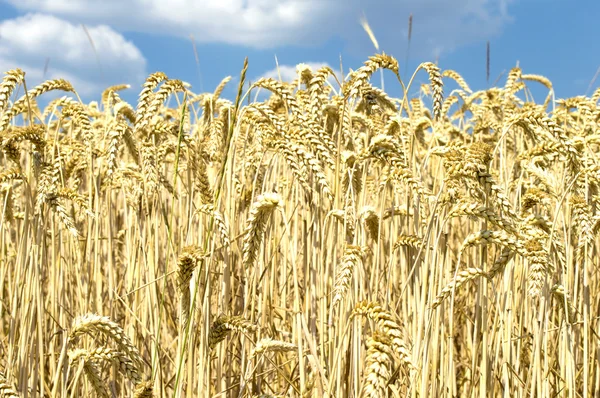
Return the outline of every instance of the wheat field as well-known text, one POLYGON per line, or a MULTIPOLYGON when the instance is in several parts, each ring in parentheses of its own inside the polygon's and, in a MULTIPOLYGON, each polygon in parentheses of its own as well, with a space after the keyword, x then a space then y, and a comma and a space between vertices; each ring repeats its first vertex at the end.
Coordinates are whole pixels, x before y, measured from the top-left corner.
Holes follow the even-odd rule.
POLYGON ((503 85, 474 93, 460 74, 429 62, 420 64, 409 81, 402 80, 397 59, 379 52, 341 81, 329 66, 315 71, 300 63, 295 81, 285 82, 267 78, 247 82, 247 59, 241 70, 235 102, 221 97, 229 76, 211 93, 194 93, 187 83, 158 72, 149 75, 133 105, 118 96, 128 85, 108 87, 97 102, 83 103, 69 82, 58 78, 28 89, 24 72, 16 68, 5 73, 0 88, 1 187, 0 252, 0 397, 600 397, 600 280, 598 259, 600 220, 600 88, 591 95, 557 100, 549 79, 512 68, 503 85), (401 98, 393 98, 374 84, 379 70, 386 70, 386 86, 400 88, 401 98), (545 89, 547 96, 536 103, 529 88, 545 89), (42 108, 37 105, 51 91, 61 95, 42 108))

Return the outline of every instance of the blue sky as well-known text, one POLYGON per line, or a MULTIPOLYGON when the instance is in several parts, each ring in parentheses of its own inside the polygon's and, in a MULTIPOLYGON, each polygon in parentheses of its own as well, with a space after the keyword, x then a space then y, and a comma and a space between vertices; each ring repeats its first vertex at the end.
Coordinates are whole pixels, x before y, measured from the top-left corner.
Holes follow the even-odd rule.
MULTIPOLYGON (((600 64, 600 48, 596 26, 600 8, 599 1, 533 0, 169 0, 0 0, 0 71, 20 67, 26 71, 28 86, 32 86, 47 78, 68 78, 85 101, 98 99, 102 89, 112 84, 129 83, 132 87, 123 97, 134 102, 146 75, 159 69, 169 76, 189 82, 194 92, 212 91, 223 77, 234 76, 224 94, 229 97, 234 97, 235 84, 245 57, 249 57, 248 77, 253 81, 262 76, 273 76, 276 56, 284 79, 291 79, 298 62, 316 66, 327 64, 339 71, 341 58, 345 73, 360 66, 375 50, 358 20, 365 15, 383 51, 395 56, 400 62, 402 76, 410 76, 420 62, 438 60, 440 68, 457 70, 474 90, 486 88, 485 57, 487 40, 491 43, 491 84, 500 76, 499 84, 504 84, 506 73, 518 62, 524 73, 542 74, 553 82, 557 97, 567 97, 585 94, 600 64), (408 16, 413 13, 412 41, 406 70, 408 16), (191 37, 195 41, 199 63, 195 58, 191 37), (96 51, 92 48, 83 24, 91 37, 96 51)), ((399 94, 398 85, 391 75, 386 75, 386 89, 393 95, 399 94)), ((420 73, 417 82, 426 82, 427 74, 420 73)), ((599 78, 587 94, 600 85, 599 78)), ((545 93, 540 94, 536 100, 542 101, 545 93)))

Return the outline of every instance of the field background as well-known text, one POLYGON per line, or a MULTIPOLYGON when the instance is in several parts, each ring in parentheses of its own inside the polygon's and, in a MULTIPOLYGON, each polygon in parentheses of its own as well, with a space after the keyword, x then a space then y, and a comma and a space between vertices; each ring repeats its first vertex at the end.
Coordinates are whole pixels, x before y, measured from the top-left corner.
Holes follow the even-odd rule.
POLYGON ((598 233, 600 228, 599 89, 591 95, 558 100, 548 79, 513 68, 498 86, 474 93, 459 73, 424 62, 414 72, 429 84, 400 79, 398 60, 379 52, 340 82, 332 69, 298 65, 296 80, 288 82, 267 78, 247 83, 247 63, 242 67, 235 101, 220 98, 228 77, 212 93, 194 93, 181 81, 159 72, 149 75, 135 105, 118 97, 125 86, 110 86, 96 102, 82 103, 68 80, 54 79, 30 89, 21 70, 8 70, 0 86, 1 187, 0 262, 0 396, 13 397, 211 397, 436 397, 583 397, 600 396, 598 233), (402 88, 403 96, 393 99, 374 83, 385 69, 386 84, 402 88), (39 108, 36 101, 50 91, 64 95, 39 108), (531 86, 548 94, 538 103, 531 100, 531 86))

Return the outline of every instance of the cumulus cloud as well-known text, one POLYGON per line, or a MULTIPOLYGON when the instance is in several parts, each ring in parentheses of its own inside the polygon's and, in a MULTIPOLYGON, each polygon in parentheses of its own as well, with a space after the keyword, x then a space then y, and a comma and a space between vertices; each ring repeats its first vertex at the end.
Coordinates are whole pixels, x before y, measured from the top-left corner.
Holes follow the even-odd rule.
POLYGON ((20 10, 36 10, 90 23, 107 23, 120 29, 128 29, 137 31, 187 36, 192 32, 198 42, 218 42, 263 47, 287 44, 298 39, 300 34, 306 38, 311 36, 303 33, 312 16, 320 17, 330 6, 330 2, 318 0, 199 0, 107 0, 103 1, 87 0, 4 0, 20 10))
POLYGON ((65 18, 90 23, 105 23, 120 29, 183 36, 194 34, 198 42, 217 42, 250 46, 257 48, 271 48, 284 45, 312 45, 340 37, 351 47, 370 45, 358 22, 360 15, 366 14, 383 49, 396 49, 406 44, 408 13, 414 14, 413 37, 415 47, 413 51, 428 54, 449 51, 458 46, 489 38, 500 33, 504 25, 511 21, 507 6, 514 0, 467 0, 457 1, 435 0, 335 0, 106 0, 101 2, 93 0, 4 0, 20 10, 37 10, 59 15, 65 18))
POLYGON ((26 71, 26 80, 31 87, 45 79, 56 78, 67 78, 82 97, 95 96, 108 85, 124 83, 139 85, 145 78, 146 61, 137 47, 111 28, 105 25, 87 26, 87 32, 93 41, 93 47, 83 27, 50 15, 38 14, 28 14, 21 17, 0 22, 0 70, 4 71, 18 67, 26 71), (44 66, 49 62, 47 72, 44 66))

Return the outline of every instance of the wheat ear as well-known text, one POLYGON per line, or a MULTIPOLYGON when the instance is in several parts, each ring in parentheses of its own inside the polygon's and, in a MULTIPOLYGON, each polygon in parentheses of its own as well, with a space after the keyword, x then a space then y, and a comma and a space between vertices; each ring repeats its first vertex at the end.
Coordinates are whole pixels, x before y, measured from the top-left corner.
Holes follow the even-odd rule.
POLYGON ((426 70, 429 75, 430 82, 433 94, 433 103, 434 119, 439 120, 442 114, 443 96, 443 85, 442 76, 440 72, 440 68, 432 62, 426 62, 422 64, 421 63, 421 67, 426 70))
POLYGON ((223 341, 231 331, 237 331, 247 333, 253 332, 257 330, 257 327, 249 321, 240 316, 231 316, 221 315, 214 321, 209 333, 208 339, 209 347, 213 349, 222 341, 223 341))
POLYGON ((361 315, 366 316, 373 320, 376 323, 377 329, 384 333, 391 341, 391 345, 393 349, 399 356, 402 362, 410 368, 416 368, 412 360, 412 355, 407 345, 402 338, 402 333, 399 324, 393 319, 392 315, 379 304, 372 302, 359 302, 355 307, 353 315, 361 315))
POLYGON ((0 112, 2 112, 7 104, 8 103, 8 99, 14 90, 16 86, 24 80, 25 74, 21 69, 18 68, 7 71, 5 75, 1 84, 0 85, 0 112))
POLYGON ((153 391, 154 387, 154 383, 150 380, 139 383, 135 386, 134 393, 134 398, 153 398, 154 396, 153 391))
POLYGON ((393 356, 392 341, 388 336, 381 332, 375 331, 367 340, 367 348, 366 361, 363 379, 363 387, 360 397, 377 398, 386 396, 387 384, 390 379, 392 374, 393 356))
POLYGON ((182 251, 178 259, 178 276, 177 281, 181 299, 180 304, 180 314, 182 322, 181 323, 183 330, 186 330, 189 322, 190 310, 190 286, 189 286, 192 276, 194 270, 201 261, 203 256, 201 250, 196 246, 187 246, 182 251))
POLYGON ((73 364, 79 361, 83 363, 80 365, 83 366, 83 371, 94 390, 97 397, 104 398, 110 398, 107 387, 102 379, 100 372, 96 363, 88 357, 88 350, 78 349, 73 351, 69 352, 70 361, 73 364))
POLYGON ((19 398, 20 396, 14 388, 8 381, 6 375, 2 372, 0 372, 0 398, 19 398))
POLYGON ((344 251, 344 254, 341 259, 341 265, 337 275, 333 292, 332 307, 342 300, 349 287, 355 269, 358 267, 362 260, 361 256, 362 252, 360 246, 348 245, 344 251))
POLYGON ((259 248, 263 240, 267 222, 271 213, 281 204, 281 197, 275 193, 264 193, 258 197, 256 201, 252 205, 246 227, 244 237, 244 242, 242 251, 243 255, 243 262, 244 266, 249 267, 253 266, 258 254, 259 248))
POLYGON ((73 339, 85 333, 99 332, 112 339, 116 343, 120 350, 132 360, 134 364, 140 369, 143 363, 141 356, 138 350, 133 344, 130 339, 119 325, 112 321, 108 317, 95 314, 85 314, 74 319, 69 338, 73 339))

